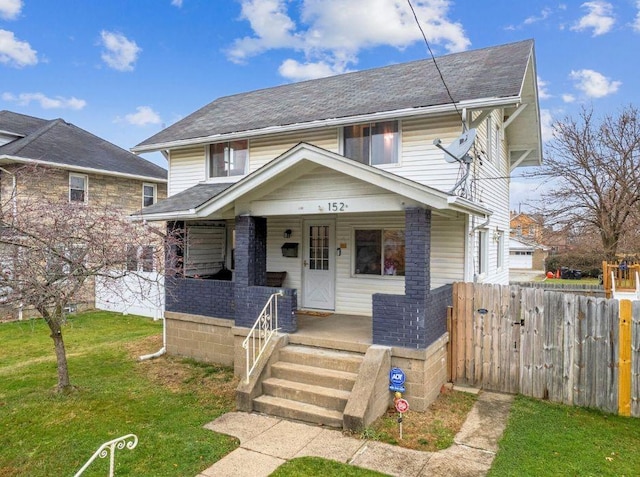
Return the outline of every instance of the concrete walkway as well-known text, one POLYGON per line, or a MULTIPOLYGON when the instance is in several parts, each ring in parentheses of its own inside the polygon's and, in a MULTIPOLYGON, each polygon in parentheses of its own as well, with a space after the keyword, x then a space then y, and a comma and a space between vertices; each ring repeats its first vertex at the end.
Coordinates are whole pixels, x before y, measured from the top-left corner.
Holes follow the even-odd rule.
POLYGON ((484 476, 490 468, 497 449, 497 443, 505 428, 513 396, 488 392, 482 392, 450 448, 434 453, 417 451, 383 443, 344 436, 340 431, 262 415, 236 412, 226 414, 205 426, 214 431, 236 437, 240 440, 240 446, 196 477, 261 477, 270 475, 275 469, 291 458, 306 456, 316 456, 370 469, 393 476, 419 477, 436 476, 484 476))

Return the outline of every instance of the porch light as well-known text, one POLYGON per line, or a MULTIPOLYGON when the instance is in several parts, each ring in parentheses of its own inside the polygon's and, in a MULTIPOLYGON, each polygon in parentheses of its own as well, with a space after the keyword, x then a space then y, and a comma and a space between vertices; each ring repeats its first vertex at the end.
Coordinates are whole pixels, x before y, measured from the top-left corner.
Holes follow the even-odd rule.
POLYGON ((292 234, 292 230, 290 229, 286 229, 284 232, 283 237, 286 239, 290 238, 292 234))

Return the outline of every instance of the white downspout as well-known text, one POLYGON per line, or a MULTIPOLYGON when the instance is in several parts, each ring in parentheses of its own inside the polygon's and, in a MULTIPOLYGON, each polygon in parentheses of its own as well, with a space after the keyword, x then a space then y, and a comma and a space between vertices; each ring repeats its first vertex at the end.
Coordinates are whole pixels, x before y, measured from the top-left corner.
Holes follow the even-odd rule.
POLYGON ((165 354, 166 352, 166 320, 163 316, 162 318, 163 322, 163 345, 161 349, 154 353, 140 356, 138 361, 143 361, 156 358, 161 356, 165 354))

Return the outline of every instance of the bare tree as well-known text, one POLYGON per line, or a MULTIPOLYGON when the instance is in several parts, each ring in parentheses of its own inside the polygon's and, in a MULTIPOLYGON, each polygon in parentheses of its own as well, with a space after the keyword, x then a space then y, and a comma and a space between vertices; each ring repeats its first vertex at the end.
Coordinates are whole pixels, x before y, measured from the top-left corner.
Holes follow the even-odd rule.
POLYGON ((595 119, 593 109, 583 108, 577 118, 567 117, 553 124, 553 139, 547 147, 543 166, 530 175, 547 178, 547 185, 542 196, 547 225, 560 226, 578 233, 597 232, 605 258, 614 259, 633 216, 637 214, 640 204, 640 118, 638 109, 630 105, 624 108, 616 115, 607 115, 601 120, 595 119))
MULTIPOLYGON (((79 204, 25 191, 14 190, 0 205, 0 303, 6 307, 18 307, 37 312, 47 324, 53 341, 57 361, 58 391, 71 389, 63 333, 65 311, 72 305, 94 302, 94 279, 102 276, 114 278, 137 272, 131 265, 131 247, 145 247, 145 259, 159 266, 164 262, 164 234, 145 225, 128 221, 122 211, 105 205, 79 204)), ((24 177, 29 176, 31 180, 46 180, 46 170, 29 167, 17 172, 24 177)))

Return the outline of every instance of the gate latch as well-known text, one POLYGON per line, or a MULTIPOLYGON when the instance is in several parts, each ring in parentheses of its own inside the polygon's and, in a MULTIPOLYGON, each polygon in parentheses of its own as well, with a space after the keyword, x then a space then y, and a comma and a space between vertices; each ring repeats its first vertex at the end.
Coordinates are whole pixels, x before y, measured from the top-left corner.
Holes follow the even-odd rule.
POLYGON ((525 322, 524 318, 522 319, 518 322, 519 321, 514 322, 513 325, 517 325, 524 326, 525 322))

